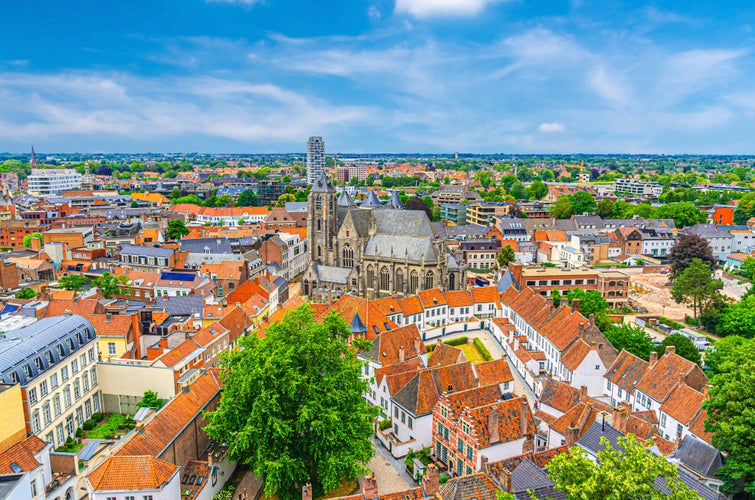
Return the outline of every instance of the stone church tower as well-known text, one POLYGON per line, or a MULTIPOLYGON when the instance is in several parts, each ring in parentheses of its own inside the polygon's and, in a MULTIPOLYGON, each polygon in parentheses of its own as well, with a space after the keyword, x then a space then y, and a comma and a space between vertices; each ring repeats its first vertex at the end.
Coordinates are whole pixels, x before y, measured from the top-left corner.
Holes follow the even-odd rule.
POLYGON ((313 183, 308 202, 307 235, 309 246, 310 261, 317 264, 333 265, 335 250, 335 241, 338 231, 337 208, 337 191, 324 173, 313 183))

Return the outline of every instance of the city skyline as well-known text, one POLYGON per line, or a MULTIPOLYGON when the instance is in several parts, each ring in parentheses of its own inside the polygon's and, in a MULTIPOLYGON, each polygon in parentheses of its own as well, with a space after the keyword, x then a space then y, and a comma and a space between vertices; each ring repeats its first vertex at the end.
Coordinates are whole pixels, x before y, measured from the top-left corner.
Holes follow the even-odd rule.
POLYGON ((0 151, 28 152, 32 143, 39 152, 275 152, 303 151, 309 136, 324 136, 329 151, 352 152, 584 153, 755 154, 751 141, 755 127, 755 94, 750 89, 755 67, 752 50, 755 7, 732 2, 688 2, 682 7, 673 2, 616 2, 606 6, 588 1, 405 0, 339 1, 332 2, 232 0, 161 1, 159 5, 139 0, 128 5, 41 1, 33 10, 20 0, 4 4, 0 58, 0 151))

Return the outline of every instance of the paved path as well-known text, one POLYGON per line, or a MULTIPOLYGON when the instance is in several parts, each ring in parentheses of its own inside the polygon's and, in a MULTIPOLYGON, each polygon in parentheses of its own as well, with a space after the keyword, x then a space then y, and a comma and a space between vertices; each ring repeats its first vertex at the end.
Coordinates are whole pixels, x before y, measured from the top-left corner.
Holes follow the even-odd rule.
POLYGON ((368 464, 375 476, 380 494, 386 494, 405 490, 416 485, 416 484, 406 470, 403 458, 401 459, 395 459, 385 447, 381 444, 377 438, 373 437, 373 444, 375 448, 375 454, 368 464))

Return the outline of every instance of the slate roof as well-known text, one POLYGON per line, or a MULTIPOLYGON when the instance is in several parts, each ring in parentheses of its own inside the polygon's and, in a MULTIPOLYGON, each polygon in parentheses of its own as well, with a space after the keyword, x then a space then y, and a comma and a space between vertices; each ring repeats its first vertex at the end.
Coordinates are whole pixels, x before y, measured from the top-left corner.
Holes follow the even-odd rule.
POLYGON ((402 209, 403 205, 398 195, 398 192, 394 190, 395 191, 392 191, 389 199, 387 205, 394 209, 402 209))
POLYGON ((385 210, 375 211, 371 212, 376 224, 376 232, 379 234, 409 236, 417 236, 432 237, 433 234, 427 214, 423 211, 399 210, 387 209, 385 210))
POLYGON ((342 191, 338 197, 337 202, 337 206, 342 207, 352 207, 357 206, 351 197, 346 191, 342 191))
POLYGON ((704 441, 688 433, 682 441, 673 458, 678 459, 683 465, 704 476, 713 477, 722 464, 722 455, 720 451, 704 441))
POLYGON ((346 285, 349 281, 349 277, 353 270, 350 268, 344 268, 319 264, 317 264, 316 269, 318 280, 329 283, 334 283, 346 285))
POLYGON ((411 261, 419 261, 423 259, 430 261, 437 259, 430 237, 413 237, 408 235, 394 234, 376 234, 368 240, 363 253, 365 257, 371 257, 388 258, 393 257, 402 258, 406 257, 411 261))
POLYGON ((205 253, 208 251, 212 254, 229 254, 233 253, 231 245, 229 240, 225 238, 197 238, 195 239, 184 239, 180 241, 180 247, 182 251, 188 251, 192 253, 205 253))
POLYGON ((312 185, 310 192, 322 193, 335 192, 332 184, 328 178, 326 173, 324 171, 320 176, 312 185))
POLYGON ((174 250, 169 248, 164 248, 141 246, 125 245, 121 247, 120 254, 123 254, 152 257, 159 257, 168 258, 174 254, 174 250))
POLYGON ((203 314, 203 297, 199 296, 170 296, 166 297, 155 297, 155 309, 165 309, 170 315, 175 316, 191 315, 195 313, 203 314))
POLYGON ((453 478, 448 480, 445 484, 440 487, 440 497, 444 500, 497 500, 496 492, 501 491, 490 477, 483 473, 477 473, 453 478))
POLYGON ((514 284, 513 276, 508 268, 507 268, 498 280, 497 285, 497 289, 499 293, 505 292, 506 290, 514 284))
POLYGON ((361 208, 375 208, 382 207, 382 205, 376 194, 374 190, 370 190, 367 194, 366 198, 360 205, 361 208))

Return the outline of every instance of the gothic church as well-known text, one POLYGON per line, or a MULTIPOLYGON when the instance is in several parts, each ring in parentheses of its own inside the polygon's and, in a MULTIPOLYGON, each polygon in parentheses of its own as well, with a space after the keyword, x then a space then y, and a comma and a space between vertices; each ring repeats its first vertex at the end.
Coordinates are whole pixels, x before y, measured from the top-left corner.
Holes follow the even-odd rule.
POLYGON ((433 231, 432 224, 424 211, 404 210, 395 191, 386 206, 381 204, 374 192, 370 192, 365 201, 358 207, 345 191, 339 195, 324 173, 314 183, 308 197, 308 247, 310 263, 302 278, 301 293, 314 301, 323 302, 336 299, 346 292, 368 298, 411 295, 421 290, 440 287, 446 290, 466 289, 466 270, 460 258, 450 251, 443 239, 433 231))

